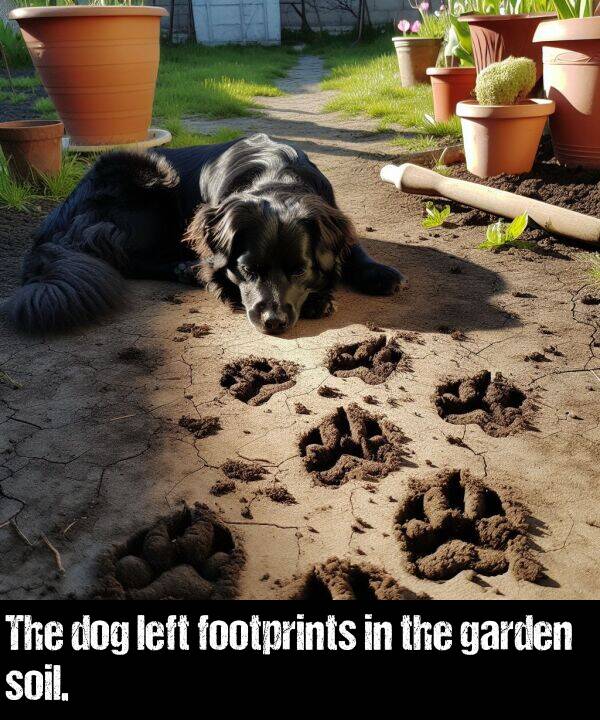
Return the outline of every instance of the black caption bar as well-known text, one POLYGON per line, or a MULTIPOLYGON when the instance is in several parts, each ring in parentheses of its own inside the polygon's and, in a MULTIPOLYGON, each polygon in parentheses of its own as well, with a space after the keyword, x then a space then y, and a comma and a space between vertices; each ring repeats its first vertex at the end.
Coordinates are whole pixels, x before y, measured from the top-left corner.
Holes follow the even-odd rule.
POLYGON ((307 604, 292 602, 239 602, 221 603, 11 602, 0 602, 0 704, 16 707, 23 703, 55 704, 64 707, 106 700, 106 682, 110 684, 112 700, 131 691, 132 683, 141 682, 145 688, 170 682, 195 682, 199 668, 231 672, 239 662, 281 669, 292 663, 309 661, 313 671, 319 663, 368 661, 369 669, 399 660, 434 667, 494 662, 570 663, 591 654, 598 642, 597 621, 599 602, 471 602, 453 601, 307 604))

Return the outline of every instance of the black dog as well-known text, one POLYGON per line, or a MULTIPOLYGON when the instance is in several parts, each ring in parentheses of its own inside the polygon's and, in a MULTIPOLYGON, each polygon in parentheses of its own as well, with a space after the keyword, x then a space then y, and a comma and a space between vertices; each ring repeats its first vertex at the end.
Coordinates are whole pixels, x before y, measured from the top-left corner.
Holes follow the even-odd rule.
POLYGON ((88 322, 123 304, 123 276, 203 283, 228 303, 243 305, 252 324, 265 333, 280 333, 293 325, 299 317, 317 318, 332 312, 332 288, 340 278, 363 294, 392 294, 404 283, 400 272, 372 261, 357 243, 353 223, 337 208, 331 184, 302 151, 260 135, 223 144, 147 153, 115 152, 102 156, 66 201, 48 216, 36 233, 34 246, 23 261, 23 285, 7 303, 8 313, 18 327, 35 333, 64 329, 88 322))

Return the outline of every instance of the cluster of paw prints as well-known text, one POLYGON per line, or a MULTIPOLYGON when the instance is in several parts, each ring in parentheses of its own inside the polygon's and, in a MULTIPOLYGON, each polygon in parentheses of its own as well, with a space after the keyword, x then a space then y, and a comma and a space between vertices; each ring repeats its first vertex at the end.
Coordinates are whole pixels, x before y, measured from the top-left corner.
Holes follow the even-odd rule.
MULTIPOLYGON (((464 471, 447 468, 420 480, 411 480, 394 517, 394 532, 411 574, 432 581, 446 581, 465 569, 484 575, 499 575, 511 570, 517 578, 535 582, 542 577, 542 568, 531 552, 527 531, 527 512, 508 487, 493 489, 464 471)), ((174 598, 203 599, 234 597, 244 556, 240 541, 206 506, 198 505, 157 521, 111 552, 103 561, 99 597, 146 599, 174 598)), ((374 482, 410 463, 405 433, 383 415, 369 411, 352 402, 335 409, 301 435, 297 442, 305 468, 316 484, 333 488, 354 480, 374 482)), ((529 428, 535 408, 529 396, 499 375, 484 371, 470 377, 443 380, 436 388, 432 401, 439 415, 449 424, 478 424, 489 435, 500 438, 529 428)), ((280 598, 307 600, 350 599, 369 600, 426 598, 400 586, 392 576, 368 563, 331 558, 280 586, 280 598)), ((343 378, 357 377, 368 385, 382 384, 398 369, 410 370, 410 359, 396 338, 381 334, 362 342, 336 346, 328 352, 325 364, 331 375, 343 378)), ((264 404, 275 394, 294 387, 300 367, 292 362, 249 356, 225 365, 220 384, 235 398, 253 407, 264 404)), ((236 480, 262 479, 264 468, 230 460, 223 468, 226 479, 210 489, 215 496, 232 491, 236 480)), ((199 439, 219 431, 219 418, 182 418, 180 424, 199 439)), ((278 486, 265 491, 276 493, 275 502, 296 503, 287 489, 278 486)), ((341 398, 340 392, 322 385, 317 391, 322 397, 341 398)), ((296 413, 311 414, 306 406, 296 403, 296 413)))

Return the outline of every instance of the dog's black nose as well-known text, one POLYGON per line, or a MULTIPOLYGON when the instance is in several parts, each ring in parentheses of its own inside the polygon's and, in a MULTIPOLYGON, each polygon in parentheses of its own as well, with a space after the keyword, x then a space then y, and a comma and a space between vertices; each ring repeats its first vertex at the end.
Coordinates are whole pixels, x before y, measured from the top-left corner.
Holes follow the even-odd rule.
POLYGON ((280 334, 286 329, 288 324, 287 321, 275 315, 270 315, 264 319, 263 323, 265 331, 270 334, 280 334))

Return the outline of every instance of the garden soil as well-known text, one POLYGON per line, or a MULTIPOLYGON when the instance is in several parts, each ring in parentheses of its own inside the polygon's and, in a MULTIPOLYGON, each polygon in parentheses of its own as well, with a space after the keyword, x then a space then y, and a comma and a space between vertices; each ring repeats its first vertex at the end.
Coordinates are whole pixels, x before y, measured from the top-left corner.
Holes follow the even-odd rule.
MULTIPOLYGON (((58 338, 24 338, 0 320, 0 598, 87 597, 110 585, 118 596, 237 596, 243 598, 411 597, 493 599, 594 598, 600 596, 600 408, 600 291, 588 274, 594 251, 543 237, 532 250, 513 249, 495 254, 477 248, 485 231, 479 224, 422 229, 423 198, 403 195, 378 179, 381 165, 398 159, 386 135, 377 134, 371 121, 326 114, 321 110, 331 94, 318 91, 322 61, 305 56, 283 84, 287 96, 263 99, 263 114, 235 121, 241 127, 299 143, 332 181, 340 206, 351 216, 368 251, 377 259, 397 266, 409 277, 409 287, 395 298, 363 297, 342 288, 336 292, 336 312, 322 320, 304 320, 280 338, 261 335, 246 320, 200 289, 159 282, 130 282, 128 308, 100 325, 58 338), (241 395, 222 383, 226 366, 248 369, 252 357, 273 361, 289 371, 287 379, 272 378, 241 395), (394 353, 375 362, 382 334, 394 353), (349 473, 330 472, 348 461, 349 473), (506 383, 490 393, 490 382, 506 383), (339 345, 357 349, 339 354, 339 345)), ((19 263, 40 216, 1 210, 0 214, 1 294, 6 297, 18 284, 19 263)), ((598 186, 571 173, 555 172, 564 202, 592 213, 598 186)), ((187 124, 208 131, 216 124, 197 118, 187 124)), ((535 191, 545 200, 549 184, 543 178, 535 191)))

